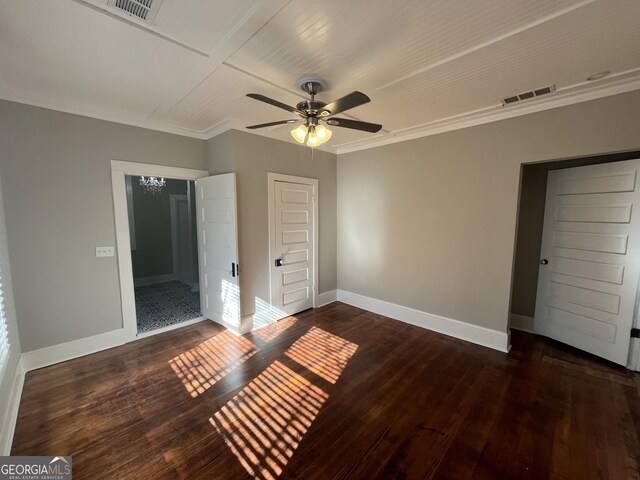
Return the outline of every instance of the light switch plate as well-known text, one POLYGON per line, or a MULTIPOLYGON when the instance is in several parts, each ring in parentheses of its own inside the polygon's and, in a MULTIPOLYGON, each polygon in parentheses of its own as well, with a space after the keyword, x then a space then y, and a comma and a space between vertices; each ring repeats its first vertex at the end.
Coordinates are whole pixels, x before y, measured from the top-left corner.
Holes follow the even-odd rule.
POLYGON ((111 246, 105 246, 107 247, 102 246, 104 247, 96 247, 96 251, 95 256, 98 257, 113 257, 114 255, 115 248, 111 246))

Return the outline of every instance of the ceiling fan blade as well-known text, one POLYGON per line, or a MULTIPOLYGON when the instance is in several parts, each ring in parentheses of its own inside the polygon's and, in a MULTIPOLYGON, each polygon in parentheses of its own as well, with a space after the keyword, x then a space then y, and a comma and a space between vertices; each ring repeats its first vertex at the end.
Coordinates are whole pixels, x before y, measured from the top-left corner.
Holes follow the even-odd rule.
POLYGON ((289 119, 291 120, 287 120, 271 122, 267 123, 248 126, 245 128, 250 129, 255 129, 262 128, 279 125, 287 124, 292 123, 296 123, 302 121, 300 118, 300 120, 296 119, 289 119))
POLYGON ((287 105, 283 103, 260 94, 250 93, 246 95, 251 98, 271 105, 288 111, 297 114, 303 113, 295 108, 287 105))
POLYGON ((322 107, 321 111, 326 111, 330 112, 329 115, 334 115, 370 102, 370 98, 366 95, 359 91, 355 91, 330 103, 322 107))
POLYGON ((334 126, 376 133, 382 129, 382 125, 360 121, 353 120, 340 118, 330 118, 325 121, 330 125, 334 126))

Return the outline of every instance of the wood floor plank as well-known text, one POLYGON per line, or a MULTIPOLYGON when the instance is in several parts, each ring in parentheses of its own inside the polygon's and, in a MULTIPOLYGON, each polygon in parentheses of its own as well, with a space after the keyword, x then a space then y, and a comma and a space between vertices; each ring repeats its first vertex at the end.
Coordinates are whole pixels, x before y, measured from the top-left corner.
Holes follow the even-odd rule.
POLYGON ((307 311, 239 338, 227 334, 222 327, 207 321, 39 370, 27 373, 12 450, 15 455, 73 455, 75 479, 129 478, 306 479, 592 479, 638 479, 640 462, 640 383, 638 375, 548 339, 512 331, 512 351, 507 355, 336 302, 320 309, 307 311))

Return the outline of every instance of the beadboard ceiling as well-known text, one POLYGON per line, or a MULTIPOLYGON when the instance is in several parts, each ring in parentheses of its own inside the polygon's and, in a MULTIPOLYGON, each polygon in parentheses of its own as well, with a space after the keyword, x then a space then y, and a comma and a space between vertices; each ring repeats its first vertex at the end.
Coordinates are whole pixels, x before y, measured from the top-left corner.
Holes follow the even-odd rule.
MULTIPOLYGON (((290 118, 289 113, 244 97, 249 92, 260 93, 293 105, 305 97, 298 88, 298 79, 311 75, 324 77, 329 86, 318 98, 327 102, 357 89, 371 96, 372 102, 347 112, 351 118, 384 124, 383 131, 375 135, 338 128, 324 149, 345 152, 454 129, 633 90, 640 89, 640 3, 636 0, 487 0, 472 2, 464 0, 289 0, 163 0, 152 25, 119 12, 103 0, 0 0, 0 98, 200 138, 209 138, 230 128, 290 118), (556 93, 502 107, 502 98, 550 85, 556 85, 556 93), (586 81, 589 76, 605 70, 611 74, 597 81, 586 81)), ((291 125, 253 132, 290 142, 291 125)))

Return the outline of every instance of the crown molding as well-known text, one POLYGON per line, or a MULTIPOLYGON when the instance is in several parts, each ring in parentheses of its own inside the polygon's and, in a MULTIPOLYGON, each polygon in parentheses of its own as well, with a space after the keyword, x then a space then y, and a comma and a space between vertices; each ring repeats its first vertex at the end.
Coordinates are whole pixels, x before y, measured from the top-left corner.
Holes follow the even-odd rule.
MULTIPOLYGON (((91 109, 63 106, 44 100, 24 96, 7 94, 3 92, 0 96, 0 100, 4 100, 27 105, 70 114, 141 128, 203 140, 208 140, 229 130, 236 130, 299 146, 293 139, 289 140, 281 137, 272 135, 268 130, 263 132, 255 131, 247 131, 242 121, 228 118, 221 121, 206 129, 200 131, 177 126, 157 124, 152 122, 143 122, 131 120, 117 116, 107 114, 91 109)), ((315 149, 335 154, 336 147, 324 145, 315 149)))
POLYGON ((380 135, 367 139, 342 144, 335 146, 337 154, 343 154, 382 146, 451 131, 498 121, 606 97, 640 89, 640 68, 609 76, 597 82, 585 82, 567 87, 557 89, 555 93, 547 97, 535 98, 516 105, 504 106, 500 104, 412 127, 393 131, 389 134, 380 135))
POLYGON ((87 117, 119 124, 142 128, 150 130, 205 140, 209 138, 205 136, 203 132, 187 128, 176 126, 158 124, 154 122, 131 120, 118 115, 107 114, 96 110, 73 106, 63 106, 46 100, 8 93, 5 91, 0 94, 0 99, 13 102, 46 109, 81 116, 87 117))
POLYGON ((240 124, 239 120, 228 118, 223 120, 216 123, 202 132, 203 135, 207 140, 222 134, 229 130, 235 129, 238 130, 242 130, 243 128, 240 124))
MULTIPOLYGON (((596 82, 585 82, 567 87, 559 88, 554 94, 505 107, 501 103, 493 106, 419 125, 373 136, 367 139, 339 144, 323 145, 316 149, 330 153, 343 154, 391 144, 498 121, 623 93, 640 89, 640 68, 609 76, 596 82)), ((48 100, 13 94, 4 90, 0 95, 0 99, 47 109, 140 128, 204 140, 210 139, 232 129, 297 145, 294 140, 277 135, 270 129, 247 131, 244 122, 237 119, 227 118, 204 130, 199 130, 147 121, 127 119, 122 116, 76 106, 64 106, 48 100)))

